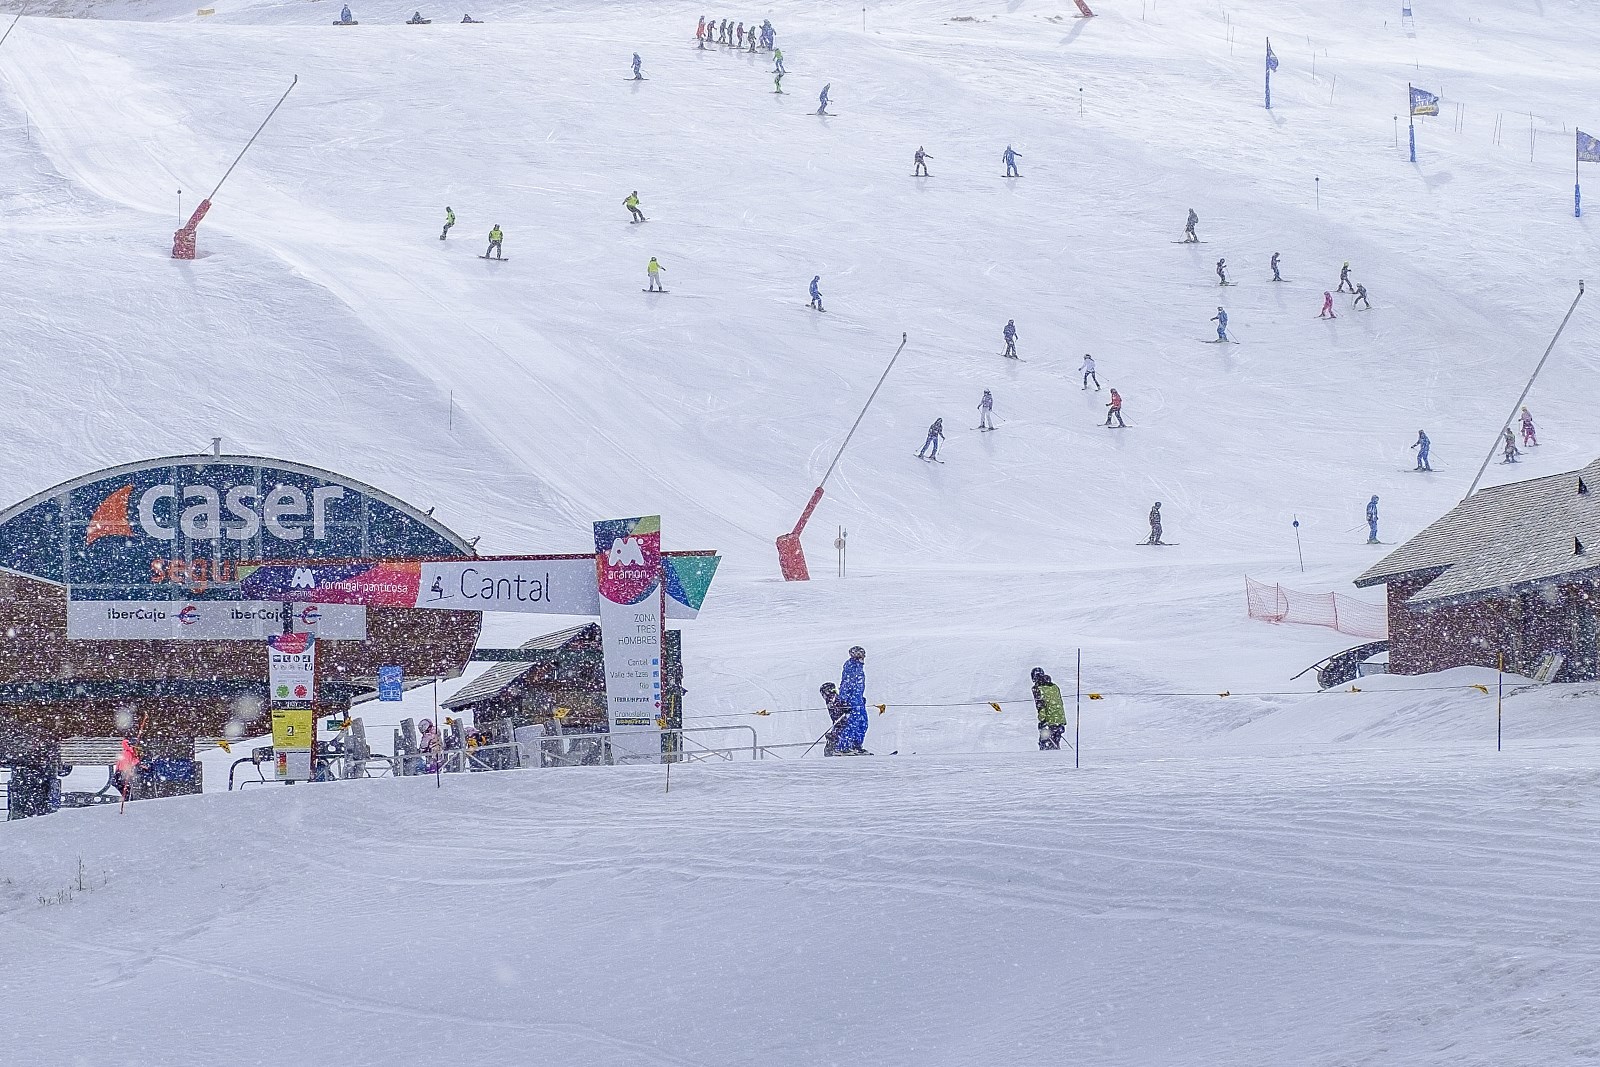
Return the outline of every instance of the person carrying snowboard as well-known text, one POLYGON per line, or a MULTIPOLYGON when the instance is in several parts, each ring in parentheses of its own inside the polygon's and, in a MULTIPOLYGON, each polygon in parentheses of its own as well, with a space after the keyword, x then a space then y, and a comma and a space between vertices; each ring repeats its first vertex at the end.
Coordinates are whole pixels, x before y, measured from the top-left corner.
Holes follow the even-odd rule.
POLYGON ((860 755, 867 754, 863 747, 868 725, 865 696, 865 684, 864 663, 867 652, 860 646, 853 646, 849 652, 849 657, 842 668, 839 689, 839 697, 849 710, 844 727, 841 731, 837 750, 839 754, 860 755))
POLYGON ((1002 158, 1006 168, 1006 177, 1021 177, 1016 165, 1016 160, 1019 156, 1009 144, 1003 154, 1002 158))
POLYGON ((1122 399, 1117 389, 1113 387, 1110 391, 1110 400, 1107 405, 1108 413, 1104 424, 1108 429, 1115 417, 1119 428, 1125 428, 1122 413, 1122 399))
POLYGON ((1270 266, 1273 274, 1272 281, 1277 282, 1282 282, 1279 266, 1280 254, 1275 251, 1272 255, 1270 261, 1270 266))
POLYGON ((1216 273, 1219 278, 1219 285, 1226 286, 1228 283, 1225 270, 1226 264, 1225 259, 1219 258, 1216 264, 1216 273))
POLYGON ((482 258, 489 258, 489 253, 493 252, 496 259, 502 259, 501 250, 503 238, 503 232, 496 223, 489 233, 487 250, 482 258))
POLYGON ((839 696, 835 683, 829 682, 821 685, 820 690, 831 725, 824 735, 824 757, 839 756, 839 742, 850 714, 850 708, 839 696))
POLYGON ((1522 454, 1517 446, 1514 433, 1508 425, 1503 431, 1504 453, 1504 462, 1508 464, 1518 462, 1517 457, 1522 454))
POLYGON ((1198 243, 1199 240, 1197 236, 1196 229, 1199 220, 1197 213, 1191 208, 1188 212, 1186 223, 1184 243, 1198 243))
POLYGON ((1017 336, 1013 320, 1009 320, 1003 329, 1003 336, 1005 347, 1004 356, 1015 359, 1019 358, 1016 353, 1015 342, 1017 336))
POLYGON ((827 114, 826 110, 829 102, 829 94, 831 87, 831 82, 824 86, 819 95, 819 107, 816 114, 821 115, 827 114))
POLYGON ((787 72, 783 62, 783 57, 781 49, 775 49, 773 55, 775 64, 774 73, 781 74, 786 74, 787 72))
POLYGON ((1538 446, 1534 421, 1527 407, 1523 406, 1520 411, 1520 422, 1524 448, 1538 446))
POLYGON ((651 257, 647 265, 647 275, 649 282, 649 291, 658 292, 664 292, 659 276, 664 269, 658 262, 656 257, 651 257))
POLYGON ((994 430, 992 419, 993 400, 990 389, 984 389, 978 408, 980 415, 980 424, 977 428, 981 430, 994 430))
POLYGON ((928 171, 926 167, 925 160, 931 158, 920 145, 914 155, 914 176, 929 176, 928 171))
POLYGON ((1086 391, 1090 380, 1094 381, 1096 391, 1100 391, 1101 387, 1097 377, 1095 361, 1091 354, 1085 354, 1083 363, 1079 369, 1082 376, 1082 390, 1086 391))
POLYGON ((451 207, 447 205, 445 221, 441 232, 440 239, 442 241, 446 240, 449 229, 455 225, 456 221, 455 215, 451 207))
POLYGON ((1224 308, 1220 306, 1217 309, 1218 314, 1210 320, 1217 323, 1217 331, 1218 333, 1217 342, 1224 342, 1228 340, 1227 331, 1228 316, 1224 308))
POLYGON ((640 208, 640 202, 638 196, 637 191, 633 191, 624 201, 624 205, 628 210, 632 217, 631 222, 636 223, 647 221, 640 208))
POLYGON ((1350 266, 1349 262, 1345 261, 1341 268, 1339 285, 1335 291, 1340 292, 1354 292, 1354 288, 1349 280, 1350 266))
POLYGON ((1369 528, 1368 544, 1379 544, 1378 532, 1379 512, 1379 495, 1373 494, 1366 507, 1366 518, 1369 528))
POLYGON ((1038 743, 1040 751, 1059 751, 1063 739, 1066 721, 1064 702, 1060 689, 1040 667, 1034 667, 1031 673, 1032 693, 1038 717, 1039 734, 1038 743))
POLYGON ((1352 310, 1359 306, 1364 304, 1369 310, 1371 307, 1364 284, 1358 284, 1355 289, 1355 298, 1352 302, 1352 310))
POLYGON ((1432 472, 1429 458, 1431 443, 1425 432, 1419 428, 1417 440, 1410 448, 1418 450, 1417 464, 1414 470, 1432 472))
POLYGON ((1337 318, 1333 308, 1332 291, 1324 291, 1324 302, 1318 318, 1332 319, 1337 318))
POLYGON ((642 61, 639 53, 633 53, 632 60, 633 80, 643 80, 641 70, 642 61))
POLYGON ((940 440, 944 438, 942 427, 942 418, 938 418, 929 427, 924 444, 917 454, 917 458, 923 458, 937 460, 937 454, 940 440), (931 445, 932 454, 925 456, 931 445))
POLYGON ((811 299, 810 303, 810 307, 820 312, 825 311, 819 289, 820 274, 811 279, 809 290, 811 299))
POLYGON ((1161 512, 1161 504, 1159 501, 1154 503, 1148 515, 1150 530, 1146 545, 1160 545, 1164 543, 1162 539, 1163 530, 1161 512))

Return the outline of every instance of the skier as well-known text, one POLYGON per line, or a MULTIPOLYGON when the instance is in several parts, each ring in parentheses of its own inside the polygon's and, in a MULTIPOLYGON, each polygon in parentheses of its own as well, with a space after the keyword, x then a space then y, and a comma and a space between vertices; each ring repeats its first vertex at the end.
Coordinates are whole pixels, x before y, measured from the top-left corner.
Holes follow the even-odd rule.
POLYGON ((850 714, 850 707, 839 698, 837 687, 831 682, 823 684, 820 689, 831 724, 824 736, 824 757, 839 756, 839 740, 844 730, 850 714))
POLYGON ((984 389, 978 408, 980 415, 980 423, 978 430, 994 430, 992 419, 993 400, 990 389, 984 389))
POLYGON ((1283 282, 1279 270, 1279 266, 1280 254, 1275 251, 1271 257, 1270 264, 1273 275, 1272 281, 1276 282, 1283 282))
POLYGON ((811 298, 810 306, 820 312, 825 311, 819 289, 820 275, 816 275, 811 281, 809 289, 811 298))
POLYGON ((346 25, 353 24, 355 20, 354 21, 350 7, 346 4, 342 8, 339 22, 346 25))
POLYGON ((640 209, 637 191, 633 191, 628 198, 625 198, 624 205, 628 209, 632 216, 631 223, 637 223, 647 220, 640 209))
POLYGON ((1016 353, 1015 342, 1017 336, 1013 320, 1009 320, 1003 329, 1003 335, 1005 346, 1004 356, 1015 359, 1019 358, 1016 353))
POLYGON ((1161 504, 1158 500, 1153 506, 1148 515, 1150 531, 1146 544, 1151 545, 1163 545, 1162 536, 1163 531, 1161 514, 1160 512, 1161 504))
POLYGON ((1337 318, 1336 314, 1334 313, 1332 295, 1331 291, 1325 291, 1323 307, 1318 317, 1330 319, 1337 318))
POLYGON ((1117 389, 1113 387, 1110 391, 1110 401, 1107 405, 1108 409, 1107 417, 1104 426, 1110 428, 1113 417, 1117 420, 1118 428, 1125 428, 1125 423, 1121 414, 1122 404, 1122 399, 1117 389))
POLYGON ((1198 238, 1196 233, 1196 229, 1199 219, 1193 208, 1189 209, 1186 223, 1184 243, 1198 243, 1198 238))
POLYGON ((704 20, 702 17, 700 29, 696 32, 698 41, 697 50, 705 50, 706 42, 712 33, 704 24, 704 20))
POLYGON ((755 27, 753 25, 748 32, 748 52, 754 54, 757 50, 757 35, 755 27))
POLYGON ((496 259, 502 259, 501 250, 503 238, 503 232, 496 223, 489 233, 487 250, 482 258, 488 258, 490 251, 494 253, 496 259))
POLYGON ((1533 447, 1538 445, 1534 421, 1527 407, 1523 406, 1520 412, 1520 421, 1524 447, 1533 447))
POLYGON ((1352 302, 1352 309, 1364 303, 1369 310, 1371 307, 1364 284, 1357 284, 1355 291, 1355 298, 1352 302))
POLYGON ((821 115, 827 114, 826 110, 829 100, 829 94, 831 87, 831 82, 824 86, 819 95, 819 107, 816 114, 821 115))
POLYGON ((1378 532, 1379 510, 1378 506, 1379 498, 1375 493, 1366 506, 1366 518, 1369 528, 1368 544, 1379 544, 1378 532))
POLYGON ((924 458, 936 460, 939 443, 944 437, 942 429, 942 418, 937 418, 929 427, 924 444, 917 454, 917 458, 924 458), (929 457, 924 455, 931 445, 932 453, 929 457))
POLYGON ((920 145, 914 155, 914 176, 929 176, 925 162, 926 158, 931 158, 920 145))
POLYGON ((433 721, 429 719, 423 719, 419 724, 419 751, 426 754, 420 773, 429 774, 436 773, 443 748, 442 739, 433 721))
POLYGON ((632 58, 633 80, 643 80, 641 70, 641 58, 638 53, 634 53, 632 58))
POLYGON ((1066 718, 1063 699, 1059 688, 1040 667, 1034 667, 1031 673, 1033 697, 1038 717, 1039 733, 1038 743, 1040 751, 1059 750, 1064 734, 1066 718))
POLYGON ((1429 438, 1423 430, 1419 429, 1417 441, 1410 447, 1419 451, 1416 466, 1413 470, 1431 472, 1432 470, 1429 460, 1429 456, 1431 445, 1429 438))
POLYGON ((773 56, 775 64, 774 73, 782 74, 786 74, 787 72, 783 62, 783 57, 781 49, 775 49, 773 56))
POLYGON ((865 697, 865 685, 864 662, 867 652, 860 646, 853 646, 849 652, 849 657, 843 666, 839 688, 839 697, 850 710, 837 747, 839 754, 861 755, 867 754, 863 747, 868 725, 865 697))
POLYGON ((697 40, 703 41, 705 30, 705 18, 702 16, 699 20, 696 33, 697 40))
POLYGON ((1227 336, 1227 329, 1228 317, 1226 312, 1222 306, 1217 307, 1218 314, 1210 320, 1218 323, 1217 329, 1218 333, 1217 342, 1223 342, 1229 340, 1227 336))
POLYGON ((775 88, 774 92, 777 94, 783 94, 783 90, 781 88, 781 82, 784 75, 782 73, 778 73, 775 77, 775 88))
POLYGON ((1101 388, 1096 372, 1095 359, 1089 354, 1085 354, 1084 361, 1080 368, 1082 376, 1082 390, 1087 390, 1089 382, 1092 378, 1098 392, 1101 388))
POLYGON ((665 269, 658 262, 656 257, 651 257, 647 265, 647 274, 649 282, 649 291, 661 292, 665 291, 661 284, 659 274, 665 269))
POLYGON ((1511 428, 1508 426, 1503 429, 1504 449, 1504 463, 1518 463, 1517 457, 1522 454, 1516 444, 1515 436, 1511 428))
POLYGON ((719 35, 718 42, 724 44, 731 43, 732 23, 728 20, 724 19, 721 23, 719 30, 719 35))
POLYGON ((1342 266, 1340 273, 1340 280, 1338 288, 1334 291, 1343 292, 1348 291, 1353 293, 1354 289, 1349 280, 1350 266, 1349 262, 1345 261, 1342 266))
POLYGON ((745 35, 744 24, 741 20, 736 27, 736 50, 743 50, 745 35))
POLYGON ((1020 157, 1009 144, 1003 154, 1003 161, 1006 167, 1006 177, 1021 177, 1016 165, 1016 159, 1020 157))
POLYGON ((1216 264, 1216 272, 1219 278, 1219 285, 1227 285, 1228 283, 1225 271, 1225 259, 1219 258, 1216 264))
POLYGON ((445 222, 440 237, 441 242, 446 240, 449 229, 455 225, 456 219, 452 209, 447 204, 445 222))

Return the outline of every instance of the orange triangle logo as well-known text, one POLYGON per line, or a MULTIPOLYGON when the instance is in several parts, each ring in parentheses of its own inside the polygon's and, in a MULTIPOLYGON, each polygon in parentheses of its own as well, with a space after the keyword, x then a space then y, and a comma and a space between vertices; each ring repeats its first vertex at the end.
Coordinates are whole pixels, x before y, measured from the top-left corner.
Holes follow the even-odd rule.
POLYGON ((135 536, 130 517, 130 499, 134 487, 130 484, 117 490, 104 499, 98 506, 90 519, 86 534, 86 544, 91 544, 99 538, 108 536, 129 537, 135 536))

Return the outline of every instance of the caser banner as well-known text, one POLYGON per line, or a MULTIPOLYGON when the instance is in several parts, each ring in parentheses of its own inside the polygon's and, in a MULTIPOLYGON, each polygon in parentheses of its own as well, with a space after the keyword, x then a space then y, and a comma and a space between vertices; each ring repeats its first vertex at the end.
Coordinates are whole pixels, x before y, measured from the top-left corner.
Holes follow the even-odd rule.
MULTIPOLYGON (((67 602, 67 636, 69 640, 220 640, 259 641, 284 632, 284 603, 257 601, 74 601, 67 602)), ((366 636, 367 608, 353 605, 298 603, 288 605, 290 633, 314 634, 323 640, 364 640, 366 636)))

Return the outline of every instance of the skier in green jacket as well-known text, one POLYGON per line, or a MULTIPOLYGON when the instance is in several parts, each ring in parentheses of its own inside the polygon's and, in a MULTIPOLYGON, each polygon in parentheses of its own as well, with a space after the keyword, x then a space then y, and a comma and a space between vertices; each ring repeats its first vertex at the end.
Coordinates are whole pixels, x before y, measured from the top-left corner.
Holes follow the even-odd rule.
POLYGON ((1059 750, 1063 739, 1066 720, 1063 698, 1060 690, 1040 667, 1035 667, 1031 673, 1033 684, 1032 693, 1038 715, 1039 733, 1038 745, 1041 751, 1059 750))

